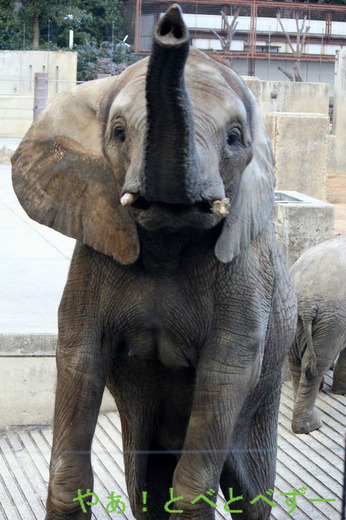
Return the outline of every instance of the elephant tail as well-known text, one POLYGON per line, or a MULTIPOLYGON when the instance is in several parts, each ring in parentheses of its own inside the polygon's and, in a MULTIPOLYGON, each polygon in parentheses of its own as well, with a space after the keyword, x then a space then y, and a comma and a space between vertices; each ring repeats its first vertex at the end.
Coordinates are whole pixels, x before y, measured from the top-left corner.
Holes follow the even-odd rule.
POLYGON ((312 320, 302 320, 303 327, 306 344, 306 350, 304 354, 305 359, 306 363, 306 376, 308 380, 312 379, 313 377, 317 376, 317 360, 313 345, 312 336, 312 320))

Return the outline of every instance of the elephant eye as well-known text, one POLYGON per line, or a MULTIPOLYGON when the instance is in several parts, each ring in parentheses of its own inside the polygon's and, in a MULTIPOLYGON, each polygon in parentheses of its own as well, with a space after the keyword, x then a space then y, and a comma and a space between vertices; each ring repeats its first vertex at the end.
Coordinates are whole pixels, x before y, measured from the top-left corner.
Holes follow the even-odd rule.
POLYGON ((113 131, 113 138, 117 140, 123 142, 126 140, 126 134, 125 129, 121 126, 116 126, 113 131))
POLYGON ((242 143, 242 134, 240 129, 238 128, 234 128, 229 134, 227 138, 227 144, 230 146, 232 146, 242 143))

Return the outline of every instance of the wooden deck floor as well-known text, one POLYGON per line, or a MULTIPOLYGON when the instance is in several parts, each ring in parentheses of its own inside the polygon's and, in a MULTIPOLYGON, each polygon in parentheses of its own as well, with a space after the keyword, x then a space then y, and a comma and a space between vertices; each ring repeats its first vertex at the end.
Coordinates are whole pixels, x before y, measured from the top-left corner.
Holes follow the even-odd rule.
MULTIPOLYGON (((321 411, 324 423, 320 430, 309 435, 296 436, 291 431, 290 424, 292 412, 292 392, 290 383, 284 383, 282 394, 279 423, 279 446, 276 484, 273 496, 264 495, 276 505, 272 510, 271 520, 341 520, 342 488, 344 465, 344 439, 346 423, 346 400, 344 396, 334 396, 330 391, 331 378, 329 373, 325 388, 319 395, 317 405, 321 411), (296 508, 288 502, 290 497, 280 493, 293 493, 294 488, 300 493, 299 488, 306 488, 303 494, 296 497, 296 508)), ((0 435, 0 520, 43 520, 48 478, 48 469, 52 432, 50 427, 44 426, 5 432, 0 435)), ((127 498, 121 449, 121 432, 119 418, 117 412, 100 416, 93 445, 93 464, 95 476, 95 492, 99 498, 99 504, 93 508, 93 520, 103 520, 114 518, 133 520, 127 498), (123 514, 107 514, 108 497, 111 491, 121 496, 126 509, 123 514)), ((224 500, 219 496, 216 514, 217 519, 230 518, 223 508, 224 500)))

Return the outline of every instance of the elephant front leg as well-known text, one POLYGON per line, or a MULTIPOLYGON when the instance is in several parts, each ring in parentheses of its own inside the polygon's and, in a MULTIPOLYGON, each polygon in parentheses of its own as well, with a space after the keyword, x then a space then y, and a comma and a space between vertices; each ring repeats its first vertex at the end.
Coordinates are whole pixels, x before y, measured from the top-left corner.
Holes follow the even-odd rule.
POLYGON ((88 340, 81 340, 71 343, 60 338, 57 361, 58 374, 56 395, 53 442, 50 467, 50 477, 46 512, 46 520, 86 520, 91 518, 90 504, 95 503, 95 499, 92 494, 93 488, 93 478, 90 458, 91 446, 105 384, 105 371, 101 353, 96 340, 91 344, 90 333, 88 340))
POLYGON ((281 370, 279 366, 276 371, 270 371, 267 376, 262 376, 254 391, 250 393, 244 405, 237 423, 233 431, 230 447, 230 453, 225 462, 220 481, 222 491, 227 502, 233 497, 242 497, 242 499, 235 500, 228 503, 228 510, 234 513, 235 518, 242 520, 269 520, 271 509, 276 500, 272 498, 272 492, 274 488, 276 469, 277 445, 277 433, 279 406, 281 390, 281 370), (248 421, 243 419, 249 417, 248 421), (235 510, 240 512, 235 514, 235 510))
MULTIPOLYGON (((216 507, 216 500, 221 474, 229 449, 232 432, 249 391, 254 387, 258 379, 251 366, 241 370, 228 368, 219 363, 211 363, 198 372, 193 407, 184 444, 184 451, 175 471, 173 481, 174 503, 169 510, 180 511, 177 518, 195 518, 199 520, 210 520, 214 518, 216 507)), ((242 490, 247 486, 239 474, 239 468, 235 468, 238 481, 242 480, 242 490)), ((176 520, 177 516, 171 516, 176 520)))

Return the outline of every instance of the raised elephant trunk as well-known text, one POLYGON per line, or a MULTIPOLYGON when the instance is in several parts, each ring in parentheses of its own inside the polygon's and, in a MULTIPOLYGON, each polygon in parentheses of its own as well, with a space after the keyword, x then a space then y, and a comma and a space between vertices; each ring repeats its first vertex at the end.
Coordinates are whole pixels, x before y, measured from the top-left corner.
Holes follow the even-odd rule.
POLYGON ((144 197, 148 200, 179 204, 192 204, 200 199, 200 192, 197 180, 198 172, 198 157, 196 149, 194 124, 192 107, 184 80, 184 69, 189 50, 189 35, 183 20, 179 5, 174 4, 161 19, 155 28, 153 47, 148 69, 146 83, 146 95, 148 115, 147 140, 145 155, 144 184, 144 197))

